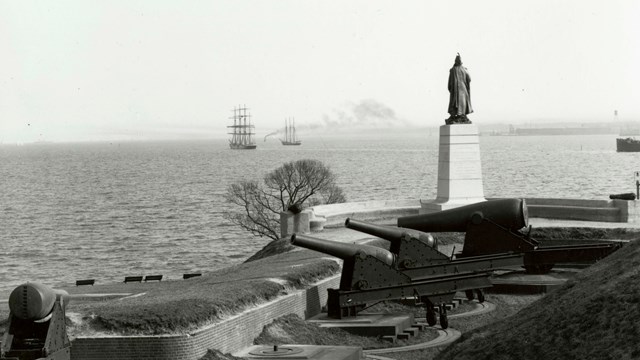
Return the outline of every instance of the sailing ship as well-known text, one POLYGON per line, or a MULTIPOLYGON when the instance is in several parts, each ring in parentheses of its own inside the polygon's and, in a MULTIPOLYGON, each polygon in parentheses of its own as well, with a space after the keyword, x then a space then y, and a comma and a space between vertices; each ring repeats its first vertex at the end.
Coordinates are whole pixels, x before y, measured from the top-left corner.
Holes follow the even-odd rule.
POLYGON ((233 116, 229 119, 233 119, 233 125, 227 126, 233 130, 227 134, 233 135, 229 141, 230 149, 256 149, 257 146, 253 137, 254 133, 253 130, 254 126, 250 123, 250 115, 246 106, 243 106, 233 109, 233 116))
POLYGON ((298 139, 296 139, 296 136, 295 123, 293 119, 288 119, 290 120, 285 119, 285 138, 280 140, 283 146, 284 145, 301 145, 301 141, 298 139))

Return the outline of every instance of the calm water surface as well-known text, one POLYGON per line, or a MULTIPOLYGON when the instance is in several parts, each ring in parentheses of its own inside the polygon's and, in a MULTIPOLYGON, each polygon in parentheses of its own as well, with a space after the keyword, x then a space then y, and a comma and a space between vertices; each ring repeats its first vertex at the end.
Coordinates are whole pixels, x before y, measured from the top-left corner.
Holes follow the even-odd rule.
MULTIPOLYGON (((95 278, 99 283, 121 281, 125 275, 162 274, 169 278, 180 278, 184 272, 204 272, 241 262, 267 243, 268 239, 255 237, 223 221, 223 214, 229 207, 222 198, 229 183, 239 179, 257 178, 287 161, 308 158, 321 160, 331 167, 350 201, 378 199, 434 199, 436 192, 438 135, 424 132, 409 135, 371 134, 355 137, 319 137, 305 139, 301 147, 283 147, 274 139, 259 143, 256 151, 229 151, 226 141, 59 144, 20 146, 0 146, 0 292, 6 291, 25 281, 37 281, 56 286, 74 283, 76 279, 95 278)), ((616 153, 614 135, 593 136, 484 136, 480 138, 485 193, 486 197, 546 197, 606 199, 610 193, 634 192, 633 172, 640 170, 640 153, 616 153)))

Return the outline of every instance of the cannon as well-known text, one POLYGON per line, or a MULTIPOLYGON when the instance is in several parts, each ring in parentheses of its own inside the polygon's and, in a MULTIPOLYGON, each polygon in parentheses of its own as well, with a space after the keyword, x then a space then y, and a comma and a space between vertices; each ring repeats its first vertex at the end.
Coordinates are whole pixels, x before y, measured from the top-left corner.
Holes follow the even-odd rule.
POLYGON ((469 257, 461 261, 439 251, 437 247, 437 242, 429 233, 396 227, 373 224, 348 218, 345 222, 345 227, 359 231, 387 240, 391 242, 390 249, 396 259, 396 268, 417 276, 422 268, 429 268, 434 270, 455 267, 458 271, 462 268, 469 271, 517 265, 513 260, 521 260, 521 256, 515 256, 510 252, 499 254, 492 254, 480 256, 469 257), (444 266, 433 266, 435 265, 446 265, 444 266))
POLYGON ((395 256, 389 251, 375 246, 365 245, 359 245, 320 239, 298 234, 293 234, 291 238, 291 243, 294 245, 317 251, 326 254, 334 256, 344 260, 352 258, 358 255, 364 256, 368 255, 373 257, 391 267, 395 262, 395 256))
POLYGON ((399 227, 412 229, 429 232, 463 232, 468 230, 468 225, 471 223, 480 224, 484 218, 495 222, 508 229, 520 229, 527 226, 528 222, 528 217, 526 205, 524 199, 501 199, 497 200, 491 200, 459 207, 434 213, 410 216, 398 218, 397 222, 399 227))
POLYGON ((408 236, 417 239, 426 245, 432 248, 437 248, 437 242, 433 236, 429 233, 411 229, 380 225, 370 223, 349 218, 345 219, 345 227, 382 238, 391 242, 393 248, 400 245, 400 239, 404 236, 408 236))
POLYGON ((68 295, 65 291, 53 289, 47 286, 37 283, 25 283, 15 288, 8 299, 10 312, 7 330, 2 340, 2 347, 0 351, 0 359, 9 359, 30 360, 35 359, 58 360, 70 360, 70 343, 66 332, 65 315, 65 305, 68 295))
POLYGON ((528 273, 548 273, 556 263, 573 262, 594 262, 606 256, 620 247, 620 244, 607 243, 554 246, 540 246, 539 242, 530 237, 531 225, 526 234, 521 231, 528 226, 528 217, 526 204, 524 199, 500 199, 477 203, 435 213, 401 217, 397 219, 398 227, 408 228, 428 232, 465 232, 463 252, 457 256, 461 258, 508 252, 518 252, 524 254, 524 267, 528 273))
MULTIPOLYGON (((523 265, 523 254, 503 253, 468 257, 461 259, 456 259, 439 251, 436 242, 431 234, 409 229, 373 224, 348 218, 345 222, 346 227, 385 239, 391 242, 390 250, 396 258, 396 268, 414 278, 440 274, 454 273, 462 271, 489 271, 501 268, 523 265)), ((475 289, 479 302, 484 302, 484 295, 480 289, 475 289)), ((473 290, 466 290, 466 296, 470 301, 475 297, 473 290)))
POLYGON ((432 264, 445 263, 450 258, 437 250, 437 243, 431 234, 411 229, 404 229, 395 227, 373 224, 362 221, 347 218, 345 222, 345 227, 372 235, 386 240, 390 242, 390 251, 397 257, 398 267, 402 268, 414 266, 417 258, 420 264, 432 264))
POLYGON ((293 233, 291 237, 291 244, 335 256, 343 260, 343 265, 339 289, 328 289, 328 316, 337 319, 355 316, 369 305, 380 301, 413 298, 427 308, 427 320, 430 325, 435 325, 436 321, 435 307, 439 306, 441 327, 446 328, 448 323, 445 304, 451 302, 456 292, 490 287, 489 271, 452 271, 448 273, 427 270, 411 273, 398 269, 394 254, 387 250, 366 245, 348 244, 293 233))

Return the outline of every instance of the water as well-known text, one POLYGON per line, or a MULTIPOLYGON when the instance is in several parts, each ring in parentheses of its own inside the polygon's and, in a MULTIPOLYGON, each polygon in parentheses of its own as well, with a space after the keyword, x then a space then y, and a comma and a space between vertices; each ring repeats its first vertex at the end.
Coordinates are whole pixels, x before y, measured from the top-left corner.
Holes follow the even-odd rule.
MULTIPOLYGON (((25 281, 37 281, 56 286, 72 285, 76 279, 95 278, 98 283, 121 281, 125 275, 163 274, 170 278, 179 278, 186 272, 204 272, 241 262, 264 246, 270 239, 255 237, 224 221, 223 214, 230 207, 224 200, 226 186, 237 179, 256 178, 288 161, 306 158, 319 159, 331 167, 350 201, 382 199, 434 199, 436 194, 438 135, 424 132, 410 134, 373 133, 356 137, 326 137, 306 138, 300 147, 283 147, 273 138, 253 151, 231 151, 224 140, 188 142, 57 144, 0 147, 0 294, 25 281)), ((635 191, 633 172, 640 170, 640 153, 615 153, 615 135, 595 136, 545 136, 527 137, 485 136, 480 138, 485 193, 486 197, 548 197, 605 199, 612 193, 635 191)))

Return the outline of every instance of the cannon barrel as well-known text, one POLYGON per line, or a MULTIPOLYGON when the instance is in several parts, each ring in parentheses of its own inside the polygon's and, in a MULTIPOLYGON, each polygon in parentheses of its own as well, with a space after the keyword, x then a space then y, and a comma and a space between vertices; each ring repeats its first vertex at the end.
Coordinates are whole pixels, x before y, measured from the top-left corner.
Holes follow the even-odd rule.
POLYGON ((469 224, 479 224, 483 219, 487 219, 503 227, 510 229, 517 230, 527 226, 528 218, 526 205, 524 199, 499 199, 476 203, 434 213, 402 217, 398 218, 397 222, 398 226, 422 231, 433 232, 464 232, 469 224))
POLYGON ((434 247, 436 243, 432 235, 418 230, 373 224, 353 219, 347 218, 345 222, 345 227, 369 234, 389 241, 395 243, 401 240, 403 234, 407 234, 422 241, 430 247, 434 247))
POLYGON ((17 317, 23 320, 39 320, 44 318, 51 313, 56 299, 62 296, 67 297, 68 293, 63 290, 55 290, 45 285, 37 283, 30 283, 28 282, 15 288, 10 295, 9 300, 9 307, 12 314, 17 317))
POLYGON ((389 251, 375 246, 352 244, 333 241, 297 234, 293 234, 291 237, 291 243, 294 245, 317 251, 340 258, 344 260, 352 258, 358 254, 369 255, 374 257, 392 267, 395 259, 393 254, 389 251))

